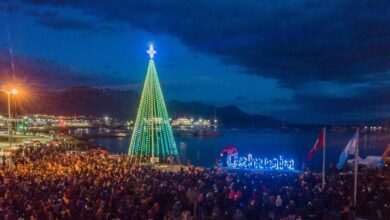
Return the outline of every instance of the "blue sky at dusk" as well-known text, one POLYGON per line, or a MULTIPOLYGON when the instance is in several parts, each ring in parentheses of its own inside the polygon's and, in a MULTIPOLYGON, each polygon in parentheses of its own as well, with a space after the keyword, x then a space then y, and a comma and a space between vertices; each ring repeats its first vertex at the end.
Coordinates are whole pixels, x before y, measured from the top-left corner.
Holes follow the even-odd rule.
POLYGON ((245 1, 238 4, 233 1, 96 1, 27 0, 23 1, 6 1, 1 3, 0 30, 0 67, 3 75, 10 71, 8 51, 10 41, 15 55, 16 75, 29 83, 57 89, 82 85, 139 91, 145 76, 148 60, 146 52, 149 43, 153 43, 158 53, 155 60, 165 97, 169 100, 196 101, 221 106, 233 104, 250 113, 266 114, 293 121, 328 122, 377 118, 389 116, 390 104, 390 19, 390 3, 383 1, 342 1, 338 0, 322 1, 245 1))

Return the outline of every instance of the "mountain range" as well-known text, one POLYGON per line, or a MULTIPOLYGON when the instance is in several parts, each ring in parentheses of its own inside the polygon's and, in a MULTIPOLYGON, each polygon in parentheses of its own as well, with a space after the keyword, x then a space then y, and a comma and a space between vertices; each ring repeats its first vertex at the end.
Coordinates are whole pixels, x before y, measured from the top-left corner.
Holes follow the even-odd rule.
MULTIPOLYGON (((17 114, 28 114, 32 113, 37 114, 68 115, 80 115, 101 117, 106 115, 123 120, 127 120, 135 118, 140 96, 136 91, 126 91, 107 89, 103 89, 88 87, 74 87, 58 91, 47 90, 39 88, 32 89, 30 93, 20 97, 15 97, 17 105, 13 101, 13 109, 16 109, 17 114)), ((263 115, 251 115, 246 113, 237 107, 232 105, 220 107, 204 104, 200 102, 191 102, 169 101, 166 104, 170 117, 174 118, 186 116, 187 117, 217 119, 226 127, 243 128, 265 128, 280 127, 282 122, 271 117, 263 115)), ((0 108, 1 112, 6 112, 6 96, 0 100, 0 108)))

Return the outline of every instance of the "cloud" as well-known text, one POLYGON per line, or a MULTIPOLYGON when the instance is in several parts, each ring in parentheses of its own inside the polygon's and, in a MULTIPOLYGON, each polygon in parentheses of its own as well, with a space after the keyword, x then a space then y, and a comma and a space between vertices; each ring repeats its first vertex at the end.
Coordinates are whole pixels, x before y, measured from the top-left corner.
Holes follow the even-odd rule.
POLYGON ((242 101, 246 99, 246 97, 241 95, 235 97, 235 101, 242 101))
POLYGON ((40 24, 53 29, 58 30, 64 30, 62 29, 69 30, 91 30, 95 29, 95 26, 91 23, 87 21, 80 19, 73 18, 67 17, 62 17, 57 14, 58 13, 50 12, 46 12, 41 14, 40 14, 36 17, 38 17, 38 21, 40 24))
MULTIPOLYGON (((54 89, 65 88, 71 86, 87 85, 90 86, 100 86, 105 84, 106 80, 105 74, 86 72, 79 70, 57 63, 42 59, 38 59, 19 55, 14 55, 16 70, 16 78, 21 81, 25 81, 36 85, 54 89)), ((12 73, 9 55, 5 50, 0 50, 0 75, 3 83, 12 82, 12 73)), ((127 81, 113 74, 109 82, 116 83, 126 82, 127 81)))
POLYGON ((297 104, 301 106, 304 110, 310 112, 314 114, 325 115, 332 115, 336 116, 347 115, 357 115, 361 118, 365 118, 366 119, 374 117, 382 116, 383 117, 387 115, 390 110, 390 91, 387 86, 380 86, 376 87, 361 89, 356 96, 348 97, 322 96, 318 95, 302 94, 296 95, 292 101, 297 104))
POLYGON ((104 31, 111 32, 121 31, 126 30, 121 25, 117 25, 107 22, 101 20, 94 16, 88 16, 84 15, 78 11, 69 9, 63 11, 52 8, 47 9, 47 8, 40 9, 39 7, 32 7, 34 8, 28 8, 24 13, 34 18, 36 22, 45 27, 55 30, 81 31, 89 31, 100 32, 104 31))
POLYGON ((173 1, 167 2, 162 0, 144 1, 60 1, 44 0, 38 1, 25 0, 36 5, 45 4, 60 6, 72 6, 111 22, 122 22, 155 33, 167 33, 176 37, 189 46, 197 50, 218 56, 223 61, 244 66, 250 73, 278 79, 285 86, 294 88, 302 83, 314 81, 334 81, 346 83, 354 83, 367 80, 370 74, 378 74, 389 69, 390 65, 390 23, 387 19, 390 9, 390 5, 385 1, 378 1, 374 4, 369 0, 343 1, 338 0, 324 1, 320 0, 267 2, 248 1, 235 4, 224 1, 173 1))
POLYGON ((373 113, 382 114, 389 110, 390 60, 390 22, 388 18, 390 11, 390 2, 383 0, 376 1, 368 0, 330 0, 260 1, 255 0, 236 2, 219 0, 211 1, 202 0, 196 1, 134 0, 101 1, 33 0, 23 0, 35 6, 52 6, 62 8, 71 8, 82 11, 88 16, 93 16, 105 22, 128 25, 155 34, 168 34, 177 38, 193 50, 218 57, 224 63, 242 66, 244 74, 253 74, 278 80, 281 86, 292 89, 296 95, 290 100, 278 100, 268 104, 273 105, 301 107, 303 113, 308 112, 328 115, 355 113, 368 115, 373 113))

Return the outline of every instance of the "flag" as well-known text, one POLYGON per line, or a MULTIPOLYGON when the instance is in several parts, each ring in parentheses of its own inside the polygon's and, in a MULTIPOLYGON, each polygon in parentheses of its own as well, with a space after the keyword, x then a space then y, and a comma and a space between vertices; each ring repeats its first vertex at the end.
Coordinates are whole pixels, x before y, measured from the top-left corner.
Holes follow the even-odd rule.
POLYGON ((357 132, 348 143, 344 150, 342 151, 340 155, 338 164, 336 165, 337 169, 340 169, 344 166, 346 159, 347 161, 348 155, 353 155, 356 153, 358 138, 357 139, 358 135, 357 132))
POLYGON ((386 158, 387 156, 390 152, 390 143, 385 150, 382 156, 382 160, 385 161, 386 161, 386 158))
POLYGON ((382 156, 380 164, 382 168, 383 167, 384 167, 385 164, 387 160, 387 156, 390 152, 390 143, 385 150, 382 156))
POLYGON ((308 160, 311 160, 315 153, 318 149, 326 147, 325 146, 325 129, 323 129, 319 136, 316 140, 316 141, 314 145, 308 154, 307 157, 308 160))

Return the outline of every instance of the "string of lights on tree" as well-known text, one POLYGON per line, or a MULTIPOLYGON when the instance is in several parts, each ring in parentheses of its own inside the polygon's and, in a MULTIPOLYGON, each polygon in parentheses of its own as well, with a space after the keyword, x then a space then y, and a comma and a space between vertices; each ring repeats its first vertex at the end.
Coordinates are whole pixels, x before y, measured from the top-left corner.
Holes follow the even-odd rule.
POLYGON ((159 81, 153 58, 157 52, 154 49, 152 44, 147 52, 150 56, 150 60, 138 110, 135 124, 132 135, 128 154, 133 157, 140 158, 144 156, 149 157, 157 157, 162 158, 174 156, 178 156, 178 153, 175 140, 173 134, 165 103, 159 81))

